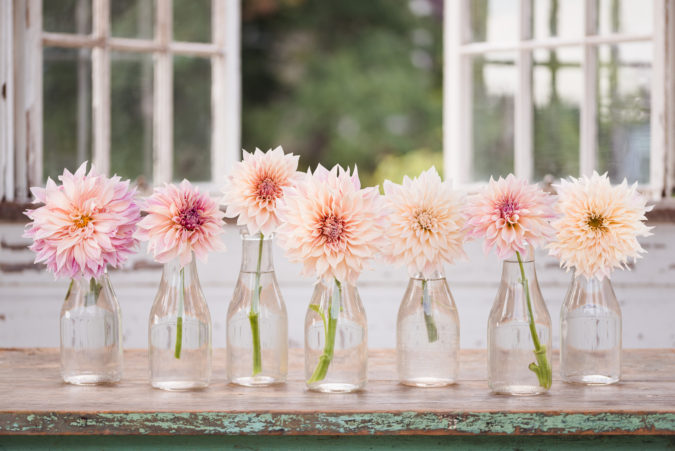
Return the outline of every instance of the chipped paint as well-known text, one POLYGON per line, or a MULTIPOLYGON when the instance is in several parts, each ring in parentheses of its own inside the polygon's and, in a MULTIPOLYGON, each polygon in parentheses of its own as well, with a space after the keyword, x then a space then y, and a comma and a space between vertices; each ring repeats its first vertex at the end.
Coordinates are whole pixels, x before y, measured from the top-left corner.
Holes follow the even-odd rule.
POLYGON ((192 434, 257 435, 363 435, 432 434, 436 435, 511 434, 562 434, 567 435, 590 434, 653 434, 658 435, 675 434, 675 413, 570 413, 457 412, 441 413, 401 412, 347 413, 264 413, 190 412, 107 413, 83 414, 46 412, 39 414, 7 413, 0 415, 0 434, 92 434, 135 435, 192 434))

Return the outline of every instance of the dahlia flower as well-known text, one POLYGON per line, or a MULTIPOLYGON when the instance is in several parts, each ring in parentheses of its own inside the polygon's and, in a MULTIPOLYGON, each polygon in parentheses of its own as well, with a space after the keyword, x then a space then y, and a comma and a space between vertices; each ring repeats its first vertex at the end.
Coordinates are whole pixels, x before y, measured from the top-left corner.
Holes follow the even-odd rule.
POLYGON ((295 183, 299 177, 297 170, 298 161, 299 157, 292 154, 285 154, 280 146, 272 150, 263 153, 260 149, 256 149, 254 153, 243 152, 243 161, 237 163, 227 178, 226 184, 223 190, 224 194, 221 203, 227 206, 225 216, 231 218, 238 217, 237 225, 246 225, 250 234, 260 233, 267 234, 272 232, 279 226, 280 222, 277 212, 277 203, 283 198, 285 191, 295 183))
POLYGON ((577 273, 587 278, 600 277, 609 277, 611 270, 618 267, 626 267, 629 260, 637 260, 645 251, 637 240, 637 236, 649 236, 651 228, 644 225, 645 213, 653 208, 647 206, 645 198, 637 193, 637 183, 629 186, 625 179, 620 185, 612 186, 606 173, 601 176, 595 171, 592 176, 562 180, 560 185, 556 185, 559 195, 559 201, 557 207, 560 217, 553 224, 556 231, 555 240, 548 246, 550 254, 559 258, 566 269, 574 268, 577 273))
POLYGON ((531 185, 511 174, 505 179, 501 177, 496 181, 491 178, 489 184, 480 194, 473 196, 466 210, 466 225, 469 237, 476 238, 484 238, 484 250, 486 254, 494 246, 499 257, 505 260, 517 252, 522 254, 528 245, 533 247, 543 244, 553 235, 554 231, 550 224, 555 215, 553 207, 553 198, 535 185, 531 185))
POLYGON ((92 166, 87 175, 85 161, 74 174, 66 169, 58 178, 62 184, 58 185, 49 177, 45 188, 36 187, 30 188, 37 202, 45 205, 24 212, 32 221, 27 225, 24 237, 34 239, 30 248, 37 253, 35 263, 45 262, 47 267, 56 277, 77 278, 99 278, 107 266, 117 267, 124 263, 138 242, 133 236, 136 225, 140 218, 140 209, 134 200, 135 190, 129 188, 129 180, 123 181, 117 176, 109 178, 97 173, 92 166))
POLYGON ((421 272, 426 280, 433 272, 441 271, 444 263, 449 263, 461 256, 465 256, 462 246, 465 237, 464 220, 462 209, 463 197, 452 190, 450 182, 443 182, 434 167, 412 180, 406 175, 401 186, 388 180, 384 181, 385 203, 389 210, 388 242, 382 251, 391 262, 406 265, 410 275, 421 272))
POLYGON ((278 230, 279 243, 285 250, 290 261, 303 263, 303 275, 315 276, 326 281, 333 279, 353 284, 370 259, 378 253, 385 237, 385 216, 381 197, 376 187, 361 189, 357 169, 352 174, 338 165, 329 170, 319 165, 313 174, 309 169, 303 182, 287 191, 279 208, 282 224, 278 230))
POLYGON ((223 214, 219 209, 218 204, 205 193, 200 193, 198 188, 191 185, 189 181, 183 180, 178 186, 171 184, 155 188, 153 195, 147 198, 144 210, 148 213, 139 223, 136 235, 140 240, 148 241, 148 252, 153 254, 156 261, 164 264, 178 257, 182 267, 191 262, 193 253, 202 260, 206 260, 208 252, 224 250, 225 246, 220 237, 223 232, 223 214))

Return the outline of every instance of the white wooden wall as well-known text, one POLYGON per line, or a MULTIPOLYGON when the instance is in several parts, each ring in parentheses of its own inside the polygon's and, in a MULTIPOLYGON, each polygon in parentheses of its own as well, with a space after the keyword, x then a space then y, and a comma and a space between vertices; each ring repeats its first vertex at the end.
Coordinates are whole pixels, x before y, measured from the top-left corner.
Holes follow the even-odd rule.
MULTIPOLYGON (((54 281, 51 275, 31 265, 33 254, 23 247, 28 241, 22 237, 22 224, 0 224, 0 347, 58 346, 58 317, 68 281, 54 281)), ((624 325, 624 347, 629 348, 651 347, 662 348, 675 346, 675 224, 655 224, 654 235, 641 241, 648 253, 633 270, 615 273, 613 281, 623 311, 624 325)), ((467 248, 471 260, 446 268, 448 279, 460 314, 461 330, 461 346, 465 348, 484 348, 486 344, 486 327, 487 317, 496 292, 501 273, 500 262, 492 255, 484 257, 478 243, 470 243, 467 248)), ((160 279, 160 270, 146 267, 151 260, 140 252, 125 268, 111 273, 111 278, 123 311, 124 344, 128 348, 146 348, 148 315, 160 279)), ((371 347, 394 347, 396 314, 407 280, 405 270, 379 264, 374 270, 365 272, 360 278, 359 290, 367 311, 369 320, 369 343, 371 347)), ((224 323, 228 303, 232 294, 240 263, 240 244, 236 227, 228 226, 225 237, 228 248, 226 253, 212 255, 208 263, 199 265, 199 273, 211 312, 214 328, 213 340, 215 348, 226 346, 224 323)), ((313 281, 299 277, 299 266, 286 262, 279 248, 274 250, 277 275, 288 309, 291 347, 302 347, 304 316, 311 293, 313 281)), ((556 261, 539 252, 537 266, 541 287, 553 320, 555 348, 559 338, 559 311, 570 277, 559 268, 556 261)))

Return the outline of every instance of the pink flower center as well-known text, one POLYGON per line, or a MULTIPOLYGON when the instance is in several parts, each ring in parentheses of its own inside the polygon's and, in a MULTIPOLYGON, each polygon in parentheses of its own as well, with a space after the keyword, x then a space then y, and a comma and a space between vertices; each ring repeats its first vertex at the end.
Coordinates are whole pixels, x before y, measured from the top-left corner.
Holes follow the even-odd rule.
POLYGON ((91 216, 84 214, 80 214, 74 221, 74 225, 79 229, 85 228, 92 221, 92 217, 91 216))
POLYGON ((501 203, 498 208, 500 213, 500 217, 510 224, 514 224, 518 222, 519 217, 518 213, 519 209, 518 203, 512 199, 504 199, 501 203))
POLYGON ((202 225, 204 221, 199 210, 194 206, 185 209, 181 211, 178 217, 178 224, 183 228, 189 231, 192 231, 202 225))
POLYGON ((427 231, 431 231, 435 224, 435 219, 433 215, 426 209, 422 209, 417 211, 415 215, 416 225, 421 229, 427 231))
POLYGON ((258 183, 257 188, 257 197, 266 201, 272 201, 281 196, 281 189, 275 181, 271 177, 266 177, 258 183))
POLYGON ((321 233, 329 244, 333 244, 339 241, 342 237, 345 226, 345 222, 343 219, 339 218, 334 215, 330 215, 325 217, 321 223, 321 233))

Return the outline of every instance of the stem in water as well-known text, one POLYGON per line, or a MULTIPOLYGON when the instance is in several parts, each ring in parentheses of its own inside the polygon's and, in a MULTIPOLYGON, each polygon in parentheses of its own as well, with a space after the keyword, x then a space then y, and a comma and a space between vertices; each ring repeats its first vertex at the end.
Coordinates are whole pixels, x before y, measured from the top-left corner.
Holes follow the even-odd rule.
POLYGON ((327 324, 324 320, 325 343, 323 352, 311 377, 307 382, 309 384, 323 380, 325 378, 334 354, 335 340, 338 318, 341 307, 340 307, 342 291, 341 283, 335 278, 335 286, 333 290, 330 306, 327 324))
POLYGON ((259 306, 262 287, 260 286, 261 272, 261 265, 263 249, 264 237, 263 233, 261 231, 260 236, 256 274, 250 313, 249 314, 249 320, 251 327, 253 351, 253 377, 262 371, 262 363, 260 337, 259 320, 259 306))
POLYGON ((429 342, 432 343, 438 340, 438 333, 434 318, 432 309, 431 304, 431 299, 429 295, 428 282, 425 278, 422 281, 423 292, 422 301, 423 310, 428 339, 429 342))
POLYGON ((184 268, 180 268, 180 278, 179 301, 177 323, 176 342, 174 355, 176 359, 180 359, 182 346, 183 317, 184 315, 184 297, 185 293, 184 274, 184 268))

